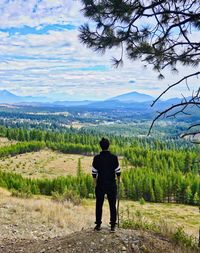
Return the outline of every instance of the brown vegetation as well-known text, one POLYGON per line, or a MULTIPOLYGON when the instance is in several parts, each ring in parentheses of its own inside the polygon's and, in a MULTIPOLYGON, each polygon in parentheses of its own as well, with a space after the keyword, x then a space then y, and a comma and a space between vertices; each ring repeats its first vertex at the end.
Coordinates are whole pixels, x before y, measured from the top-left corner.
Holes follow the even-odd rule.
POLYGON ((60 176, 72 175, 76 175, 78 163, 78 159, 81 158, 81 166, 83 171, 87 173, 91 173, 92 160, 91 156, 78 155, 74 154, 64 154, 46 149, 36 152, 26 153, 0 160, 0 168, 3 170, 12 172, 21 173, 23 176, 35 178, 43 178, 45 177, 52 178, 60 176))
POLYGON ((0 137, 0 147, 6 146, 17 143, 17 141, 9 140, 6 138, 0 137))

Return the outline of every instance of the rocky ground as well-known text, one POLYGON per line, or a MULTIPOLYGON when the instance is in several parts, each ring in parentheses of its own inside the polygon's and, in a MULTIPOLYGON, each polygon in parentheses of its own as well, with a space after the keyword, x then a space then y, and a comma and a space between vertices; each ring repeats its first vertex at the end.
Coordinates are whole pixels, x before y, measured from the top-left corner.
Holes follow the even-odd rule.
MULTIPOLYGON (((63 203, 56 202, 49 198, 43 196, 39 196, 28 199, 24 199, 12 197, 9 191, 0 188, 0 253, 64 253, 87 253, 104 253, 108 252, 125 253, 194 253, 198 252, 190 249, 181 249, 166 237, 148 232, 138 230, 118 229, 115 234, 110 233, 109 227, 104 224, 109 224, 109 210, 107 201, 104 206, 103 218, 103 229, 99 232, 94 232, 92 226, 94 219, 94 206, 95 204, 93 200, 83 200, 82 205, 76 206, 69 202, 63 203)), ((188 206, 189 210, 184 210, 185 206, 175 206, 171 207, 146 204, 144 206, 131 202, 123 202, 124 207, 129 204, 129 214, 131 210, 135 211, 140 210, 140 214, 146 210, 151 213, 163 213, 168 216, 171 214, 172 218, 170 225, 175 224, 179 217, 171 211, 175 209, 176 213, 180 213, 180 208, 182 211, 182 217, 190 219, 191 222, 195 222, 198 231, 199 217, 194 208, 188 206)), ((186 224, 190 225, 187 220, 186 224)))
POLYGON ((6 239, 3 239, 0 244, 0 253, 68 253, 104 253, 108 252, 113 253, 169 253, 198 252, 196 251, 186 251, 179 248, 170 241, 170 240, 158 235, 141 231, 119 229, 114 233, 110 233, 109 228, 104 228, 99 232, 95 232, 91 227, 90 229, 84 230, 68 235, 64 237, 59 237, 51 238, 43 240, 38 239, 36 240, 14 239, 10 240, 6 239))

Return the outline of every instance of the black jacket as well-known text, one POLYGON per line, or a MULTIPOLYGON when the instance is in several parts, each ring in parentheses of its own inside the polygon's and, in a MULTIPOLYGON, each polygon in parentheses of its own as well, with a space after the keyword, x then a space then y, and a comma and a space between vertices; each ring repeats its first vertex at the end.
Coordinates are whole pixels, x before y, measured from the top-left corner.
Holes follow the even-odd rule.
POLYGON ((108 151, 102 151, 102 152, 94 157, 92 165, 92 175, 95 179, 97 176, 97 185, 111 185, 116 182, 115 178, 117 176, 115 175, 120 176, 121 173, 117 156, 112 154, 108 151))

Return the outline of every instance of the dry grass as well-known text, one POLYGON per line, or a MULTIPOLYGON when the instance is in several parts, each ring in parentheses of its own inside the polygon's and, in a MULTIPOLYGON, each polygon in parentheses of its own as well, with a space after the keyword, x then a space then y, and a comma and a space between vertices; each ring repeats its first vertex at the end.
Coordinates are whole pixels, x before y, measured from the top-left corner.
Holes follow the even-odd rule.
POLYGON ((36 152, 27 153, 18 155, 14 157, 10 157, 5 159, 0 160, 0 168, 7 171, 21 173, 22 175, 27 177, 42 178, 46 177, 51 178, 59 176, 72 175, 76 175, 77 171, 78 159, 81 158, 81 162, 82 170, 87 173, 91 173, 91 166, 93 157, 87 156, 71 154, 64 154, 46 149, 40 151, 36 152))
MULTIPOLYGON (((55 236, 68 234, 82 229, 90 227, 94 225, 94 202, 88 204, 88 201, 83 200, 82 204, 78 206, 75 206, 68 202, 63 204, 54 201, 49 198, 41 197, 29 199, 22 199, 11 197, 8 191, 0 190, 0 224, 1 230, 0 237, 9 238, 15 237, 20 238, 40 238, 55 237, 55 236)), ((108 205, 106 204, 104 212, 104 215, 107 219, 108 224, 108 205)))
POLYGON ((168 224, 172 229, 178 227, 183 227, 186 233, 195 237, 198 237, 198 235, 200 224, 200 214, 198 208, 194 206, 174 204, 162 203, 146 203, 142 205, 138 202, 125 201, 121 206, 120 210, 122 216, 127 216, 127 213, 131 219, 131 215, 143 217, 148 221, 156 223, 156 222, 164 224, 168 224))
MULTIPOLYGON (((9 238, 15 237, 20 238, 41 238, 54 237, 58 235, 62 236, 82 229, 83 228, 94 227, 94 220, 95 200, 83 200, 81 205, 75 207, 72 203, 66 202, 64 204, 56 202, 47 197, 40 197, 29 199, 22 199, 11 197, 9 192, 0 188, 0 224, 1 230, 0 237, 9 238)), ((171 205, 163 204, 151 204, 147 203, 141 206, 138 202, 128 201, 121 201, 120 206, 120 212, 125 214, 122 215, 127 215, 127 211, 131 217, 131 213, 138 214, 149 221, 158 222, 161 220, 164 227, 166 225, 172 228, 178 226, 183 226, 185 231, 189 234, 197 237, 200 224, 200 215, 196 207, 172 204, 171 205)), ((103 226, 107 226, 109 222, 109 210, 107 201, 105 201, 103 213, 103 226)))
POLYGON ((0 147, 6 146, 17 143, 17 141, 9 140, 6 138, 0 137, 0 147))
MULTIPOLYGON (((72 154, 65 154, 46 149, 40 151, 22 154, 12 157, 0 159, 0 169, 4 171, 10 172, 14 172, 19 173, 26 177, 37 178, 54 178, 60 176, 72 175, 76 175, 77 171, 78 161, 80 157, 82 170, 86 173, 91 173, 92 162, 93 158, 92 156, 88 156, 72 154)), ((123 157, 118 158, 121 160, 123 157)))

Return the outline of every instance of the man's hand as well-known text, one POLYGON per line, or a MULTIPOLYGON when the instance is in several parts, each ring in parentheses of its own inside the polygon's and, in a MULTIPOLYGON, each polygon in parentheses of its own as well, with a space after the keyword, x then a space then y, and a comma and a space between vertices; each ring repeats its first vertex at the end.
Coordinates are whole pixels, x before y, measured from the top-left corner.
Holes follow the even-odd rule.
POLYGON ((96 178, 93 178, 94 185, 96 188, 97 182, 96 178))

